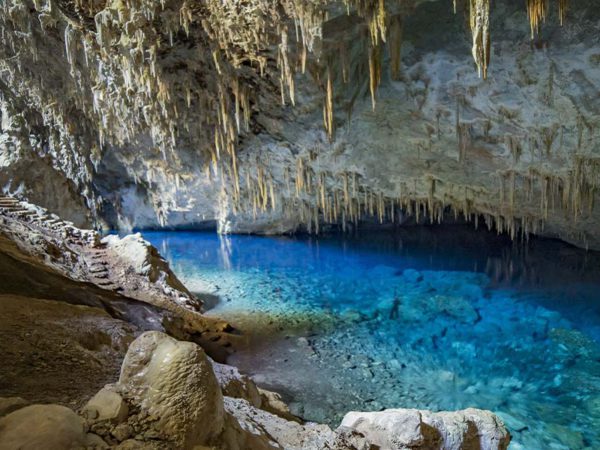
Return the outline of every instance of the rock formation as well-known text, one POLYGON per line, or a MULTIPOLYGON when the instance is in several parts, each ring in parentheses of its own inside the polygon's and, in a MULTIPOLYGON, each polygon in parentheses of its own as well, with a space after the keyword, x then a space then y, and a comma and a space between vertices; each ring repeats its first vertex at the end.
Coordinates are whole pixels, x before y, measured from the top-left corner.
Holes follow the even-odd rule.
POLYGON ((388 410, 376 413, 349 413, 336 431, 322 425, 287 420, 257 407, 254 395, 244 398, 245 393, 258 391, 253 383, 233 370, 226 372, 221 365, 215 375, 210 361, 201 348, 194 343, 178 341, 160 332, 147 332, 138 337, 131 345, 124 360, 119 381, 102 389, 81 410, 82 418, 67 408, 56 405, 38 405, 26 406, 26 402, 4 399, 0 405, 12 405, 2 409, 4 417, 0 418, 0 449, 31 449, 43 447, 49 450, 80 447, 91 448, 143 449, 194 448, 253 449, 317 449, 358 450, 375 448, 388 449, 439 449, 452 450, 478 448, 485 450, 507 449, 510 437, 501 421, 491 413, 473 409, 452 413, 434 413, 412 410, 388 410), (243 397, 230 397, 232 381, 241 387, 237 392, 243 397))
POLYGON ((0 184, 5 192, 33 201, 79 224, 118 227, 203 227, 218 224, 222 232, 279 233, 302 229, 315 233, 330 225, 347 229, 366 221, 389 223, 406 220, 449 220, 455 215, 516 235, 534 233, 558 236, 582 246, 600 248, 597 203, 600 170, 597 127, 598 119, 599 47, 596 28, 600 7, 585 0, 529 1, 526 8, 516 0, 489 1, 297 0, 233 2, 179 0, 126 2, 114 1, 13 0, 4 2, 0 16, 0 90, 2 94, 0 142, 0 184))

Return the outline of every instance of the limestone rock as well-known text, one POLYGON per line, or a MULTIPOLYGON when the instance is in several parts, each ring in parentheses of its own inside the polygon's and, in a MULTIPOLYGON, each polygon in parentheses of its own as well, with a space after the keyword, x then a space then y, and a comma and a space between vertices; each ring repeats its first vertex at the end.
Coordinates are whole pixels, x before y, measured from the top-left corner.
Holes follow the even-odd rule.
POLYGON ((510 440, 510 436, 503 423, 496 415, 488 411, 471 408, 461 411, 432 413, 428 411, 422 411, 423 422, 438 431, 444 448, 450 449, 477 448, 483 450, 507 449, 510 440))
POLYGON ((106 236, 101 242, 114 257, 112 272, 116 272, 122 280, 122 285, 127 287, 131 278, 136 279, 139 285, 126 290, 129 294, 136 298, 135 292, 132 294, 128 291, 145 290, 153 297, 159 296, 167 298, 175 305, 182 306, 193 311, 199 311, 202 305, 200 301, 187 290, 170 268, 169 264, 160 254, 157 249, 147 241, 143 239, 140 233, 135 233, 121 238, 115 235, 106 236), (133 272, 139 277, 131 277, 133 272))
POLYGON ((268 412, 255 408, 245 400, 225 397, 224 403, 227 414, 227 425, 222 439, 224 447, 231 450, 238 450, 251 449, 255 450, 274 449, 298 450, 303 449, 321 449, 328 448, 329 443, 335 439, 335 435, 328 426, 311 423, 302 424, 284 419, 268 412))
POLYGON ((410 409, 392 409, 379 412, 362 413, 358 412, 350 412, 344 418, 341 425, 342 430, 353 429, 364 435, 370 443, 384 449, 420 449, 439 448, 445 450, 460 450, 477 448, 483 450, 506 450, 510 441, 510 435, 501 421, 493 414, 489 412, 470 408, 464 411, 435 413, 410 409))
POLYGON ((149 450, 160 449, 161 447, 158 442, 153 442, 143 441, 132 439, 130 439, 123 442, 114 448, 121 450, 149 450))
POLYGON ((86 438, 86 449, 106 449, 110 448, 110 447, 101 437, 96 434, 92 433, 87 433, 86 438))
POLYGON ((251 405, 269 412, 287 420, 298 421, 298 418, 293 415, 279 394, 265 389, 259 388, 256 385, 248 376, 241 374, 237 368, 233 366, 218 363, 211 360, 215 374, 221 388, 223 395, 230 397, 243 399, 248 401, 251 405))
POLYGON ((160 332, 147 332, 138 337, 131 345, 124 360, 119 381, 119 389, 128 403, 141 412, 135 417, 130 417, 129 421, 140 434, 166 441, 172 445, 184 448, 207 444, 221 433, 224 419, 222 395, 211 365, 204 352, 198 345, 188 342, 180 342, 160 332))
MULTIPOLYGON (((476 221, 484 213, 488 221, 514 232, 513 220, 526 225, 527 231, 555 235, 600 249, 598 194, 598 60, 597 25, 600 12, 597 2, 582 2, 569 14, 563 30, 553 19, 544 24, 548 45, 529 45, 530 31, 522 2, 499 2, 493 10, 490 78, 482 79, 473 68, 470 33, 459 31, 460 21, 445 1, 416 0, 398 16, 409 24, 386 43, 396 56, 379 61, 380 86, 372 87, 374 99, 362 92, 370 77, 359 61, 365 61, 365 19, 353 7, 346 10, 339 0, 304 2, 247 1, 240 13, 238 2, 205 2, 208 8, 191 8, 188 1, 178 0, 165 10, 158 1, 97 2, 90 12, 81 13, 78 2, 62 2, 6 0, 0 23, 7 30, 0 44, 0 87, 5 94, 0 104, 0 185, 6 191, 27 197, 79 223, 98 223, 124 229, 159 227, 199 227, 220 222, 222 231, 279 233, 310 226, 328 211, 311 192, 319 183, 329 196, 338 195, 349 184, 388 211, 394 203, 414 212, 432 208, 440 215, 448 205, 476 221), (301 49, 287 35, 287 23, 307 23, 300 46, 307 50, 311 75, 278 72, 295 65, 286 61, 301 49), (240 141, 234 170, 218 148, 226 143, 216 124, 230 130, 230 140, 240 141), (328 62, 357 68, 350 82, 336 69, 330 84, 323 82, 328 62), (210 177, 205 174, 214 142, 221 160, 210 177), (328 133, 322 127, 323 95, 334 97, 328 109, 328 133), (295 108, 280 106, 293 80, 295 108), (169 42, 169 52, 159 51, 157 43, 169 42), (268 65, 266 60, 277 56, 282 64, 268 65), (306 192, 289 187, 313 184, 306 192), (239 173, 239 184, 234 183, 230 171, 239 173), (210 48, 223 50, 217 60, 210 48), (190 40, 172 38, 183 32, 190 40), (234 207, 239 197, 243 208, 234 207)), ((399 13, 391 2, 386 2, 387 23, 399 13)))
POLYGON ((282 397, 278 393, 271 391, 259 388, 259 390, 262 399, 261 406, 262 409, 283 418, 287 420, 298 421, 298 418, 292 414, 287 404, 283 401, 282 397))
POLYGON ((254 383, 249 377, 242 375, 236 367, 218 363, 211 360, 213 370, 220 386, 223 394, 230 397, 245 399, 253 406, 260 408, 262 402, 261 393, 254 383))
POLYGON ((366 437, 361 433, 353 429, 341 426, 336 431, 335 437, 331 447, 336 450, 374 450, 377 448, 370 443, 366 437))
POLYGON ((21 449, 26 450, 37 450, 41 449, 52 450, 61 450, 73 448, 84 448, 88 442, 88 438, 83 420, 71 410, 65 407, 57 405, 32 405, 20 409, 0 419, 0 449, 5 450, 21 449))
POLYGON ((364 435, 370 442, 382 448, 391 449, 417 449, 424 448, 433 443, 433 438, 422 419, 421 413, 416 410, 390 410, 379 413, 371 413, 351 412, 346 415, 343 420, 341 426, 353 429, 364 435))
POLYGON ((109 386, 106 386, 93 397, 84 407, 82 411, 82 415, 87 418, 88 422, 93 423, 106 421, 114 424, 118 424, 124 421, 127 417, 129 409, 122 397, 109 386))

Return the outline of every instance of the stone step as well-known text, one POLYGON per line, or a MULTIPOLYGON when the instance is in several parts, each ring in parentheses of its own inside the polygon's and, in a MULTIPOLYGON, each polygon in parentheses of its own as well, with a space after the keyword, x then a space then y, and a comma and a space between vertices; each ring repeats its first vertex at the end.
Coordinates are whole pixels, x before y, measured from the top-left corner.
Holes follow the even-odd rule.
POLYGON ((7 197, 0 197, 0 204, 7 203, 15 204, 19 203, 19 200, 15 199, 17 198, 7 197))
MULTIPOLYGON (((106 280, 110 277, 109 276, 108 272, 98 273, 96 273, 92 272, 93 278, 99 280, 106 280)), ((103 284, 99 283, 97 284, 101 284, 101 285, 103 284)))

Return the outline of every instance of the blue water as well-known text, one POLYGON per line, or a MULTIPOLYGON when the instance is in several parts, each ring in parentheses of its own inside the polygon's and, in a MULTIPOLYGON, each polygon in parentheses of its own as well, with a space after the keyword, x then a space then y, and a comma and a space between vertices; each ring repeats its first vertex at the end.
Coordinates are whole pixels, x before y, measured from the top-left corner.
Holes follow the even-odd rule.
POLYGON ((500 415, 513 433, 512 449, 561 449, 600 448, 600 254, 585 252, 555 241, 544 240, 516 243, 490 233, 457 227, 413 227, 394 233, 378 233, 349 236, 275 238, 242 236, 222 237, 212 233, 190 232, 148 232, 143 234, 167 257, 178 276, 212 308, 209 313, 228 319, 248 337, 248 345, 232 356, 230 361, 254 377, 258 383, 282 393, 296 415, 336 426, 345 411, 404 407, 441 410, 475 407, 492 410, 500 415))

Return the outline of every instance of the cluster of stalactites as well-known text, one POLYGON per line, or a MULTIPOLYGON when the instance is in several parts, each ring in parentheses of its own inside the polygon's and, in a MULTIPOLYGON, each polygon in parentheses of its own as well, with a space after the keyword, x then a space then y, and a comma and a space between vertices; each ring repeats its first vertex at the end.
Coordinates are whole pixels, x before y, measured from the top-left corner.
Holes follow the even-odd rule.
MULTIPOLYGON (((526 4, 527 6, 527 11, 531 29, 531 35, 532 39, 539 33, 541 25, 546 19, 548 12, 549 0, 527 0, 526 4)), ((568 6, 570 0, 557 0, 558 4, 558 14, 560 25, 563 26, 568 6)))
MULTIPOLYGON (((431 174, 396 182, 395 189, 384 190, 365 183, 361 174, 351 170, 336 172, 320 168, 318 153, 297 157, 295 168, 281 167, 279 162, 273 166, 268 160, 244 160, 240 172, 245 189, 232 207, 235 213, 255 218, 275 209, 281 216, 300 221, 309 233, 320 234, 324 224, 339 226, 343 231, 355 229, 361 221, 373 221, 383 224, 399 223, 408 215, 418 222, 439 223, 451 214, 456 220, 460 216, 478 226, 482 218, 487 228, 511 235, 512 239, 542 232, 550 211, 570 213, 574 223, 592 210, 594 196, 600 186, 600 159, 575 156, 573 170, 566 174, 555 174, 531 168, 524 172, 509 170, 500 174, 499 201, 495 200, 493 191, 473 186, 455 184, 431 174)), ((585 242, 585 233, 574 237, 585 242)))
MULTIPOLYGON (((224 182, 231 182, 235 204, 239 204, 241 196, 240 169, 236 151, 240 134, 250 128, 252 93, 256 88, 247 81, 268 72, 271 50, 276 46, 282 103, 295 103, 295 76, 298 71, 304 72, 309 62, 315 66, 316 77, 324 92, 323 123, 331 140, 335 129, 334 106, 337 74, 334 62, 340 63, 342 80, 347 83, 349 78, 350 52, 324 48, 321 29, 328 18, 327 8, 336 0, 248 0, 244 1, 194 0, 155 1, 151 0, 56 0, 67 21, 63 25, 65 50, 73 81, 77 83, 76 106, 86 114, 98 131, 100 148, 106 143, 121 145, 134 141, 138 135, 149 134, 155 145, 176 162, 176 148, 182 141, 181 132, 185 129, 185 145, 198 146, 201 153, 224 182), (171 71, 162 55, 176 50, 178 39, 199 43, 185 70, 171 71)), ((362 57, 368 69, 369 88, 373 109, 376 105, 376 93, 382 77, 383 45, 389 49, 391 77, 399 78, 402 31, 401 14, 391 14, 393 4, 400 5, 400 0, 343 0, 348 10, 364 20, 367 36, 362 57)), ((490 58, 490 0, 469 0, 474 59, 482 76, 486 77, 490 58)), ((17 57, 6 63, 27 67, 29 62, 21 57, 31 51, 33 60, 39 44, 30 39, 24 43, 16 43, 17 36, 30 35, 30 24, 18 20, 13 27, 22 32, 3 43, 17 57)), ((526 0, 533 31, 537 29, 546 16, 546 0, 526 0)), ((34 4, 40 16, 40 23, 57 28, 57 10, 49 11, 52 2, 36 0, 34 4)), ((16 0, 5 0, 5 21, 17 16, 10 11, 23 9, 23 2, 16 0)), ((558 0, 561 24, 564 18, 568 0, 558 0)), ((261 205, 275 204, 274 200, 265 203, 267 189, 260 182, 261 205)), ((190 42, 183 42, 182 51, 185 57, 192 55, 184 49, 190 42)), ((61 105, 62 100, 57 98, 45 103, 61 105)), ((22 11, 18 16, 27 17, 28 11, 22 11)), ((353 84, 361 85, 360 80, 353 80, 353 84)), ((54 115, 60 119, 60 111, 54 115)))
MULTIPOLYGON (((490 35, 490 0, 469 0, 469 7, 470 25, 473 41, 472 53, 480 75, 486 78, 490 61, 491 38, 490 35)), ((531 29, 531 38, 533 39, 540 29, 542 23, 546 21, 549 0, 526 0, 527 12, 531 29)), ((562 26, 565 18, 569 0, 558 0, 558 12, 560 24, 562 26)), ((453 0, 455 14, 457 9, 456 0, 453 0)))
MULTIPOLYGON (((388 222, 392 223, 400 221, 405 213, 412 215, 419 221, 427 218, 431 221, 441 222, 446 205, 436 197, 436 179, 432 176, 427 179, 427 195, 423 196, 417 192, 418 180, 407 180, 399 185, 400 194, 392 196, 379 189, 370 187, 362 182, 362 176, 354 171, 344 171, 337 173, 313 167, 315 155, 297 157, 294 170, 284 165, 281 184, 277 182, 273 171, 281 170, 262 160, 244 161, 240 175, 243 179, 244 191, 240 199, 235 199, 232 208, 234 212, 256 218, 261 214, 277 209, 284 217, 299 219, 309 233, 319 234, 323 223, 339 225, 345 231, 351 223, 356 227, 360 221, 366 219, 375 220, 381 224, 388 222)), ((468 214, 470 202, 465 202, 454 205, 461 213, 468 214)))
POLYGON ((542 223, 548 219, 550 211, 560 211, 575 223, 593 211, 595 194, 600 186, 600 159, 576 155, 573 161, 573 169, 567 172, 559 173, 531 167, 524 171, 510 169, 500 174, 500 194, 499 209, 509 216, 514 216, 521 212, 527 207, 531 211, 535 212, 542 223))

